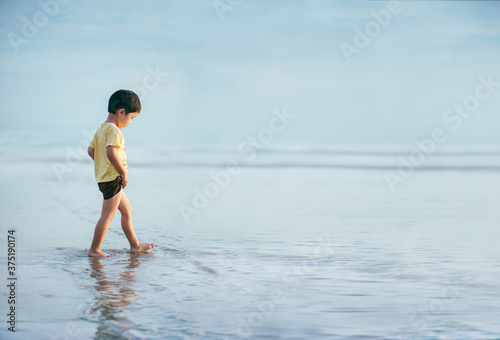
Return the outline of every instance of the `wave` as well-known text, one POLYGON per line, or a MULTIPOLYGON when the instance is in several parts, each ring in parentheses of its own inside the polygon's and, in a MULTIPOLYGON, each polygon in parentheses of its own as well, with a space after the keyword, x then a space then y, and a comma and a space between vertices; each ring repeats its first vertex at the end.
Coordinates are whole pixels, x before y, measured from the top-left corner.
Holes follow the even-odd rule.
MULTIPOLYGON (((383 156, 402 155, 410 153, 414 151, 420 151, 416 145, 341 145, 337 146, 325 145, 309 146, 274 146, 262 148, 254 148, 258 153, 267 154, 302 154, 339 155, 356 155, 383 156)), ((500 147, 495 145, 457 145, 453 146, 442 146, 426 153, 434 155, 445 156, 500 156, 500 147)), ((180 152, 189 153, 201 153, 226 154, 239 153, 238 148, 223 145, 211 146, 195 145, 197 146, 182 146, 159 148, 166 153, 176 153, 180 152)), ((247 146, 246 150, 250 150, 247 146)))
MULTIPOLYGON (((380 165, 341 164, 315 164, 293 163, 277 163, 273 164, 267 163, 240 163, 237 167, 246 168, 299 168, 332 169, 349 169, 372 170, 398 170, 400 166, 380 165)), ((219 168, 223 169, 228 165, 225 163, 179 162, 173 162, 169 163, 133 163, 132 165, 139 168, 172 167, 219 168)), ((474 165, 468 166, 444 165, 440 166, 432 165, 420 165, 413 168, 420 170, 442 170, 475 171, 500 171, 500 165, 474 165)))
MULTIPOLYGON (((301 146, 271 147, 263 149, 256 149, 248 148, 238 151, 233 148, 222 146, 190 146, 158 148, 127 147, 128 165, 139 168, 172 167, 201 167, 224 168, 231 162, 242 168, 306 168, 384 170, 398 169, 409 165, 416 169, 425 170, 496 171, 500 170, 500 149, 496 146, 476 146, 440 148, 427 153, 410 146, 389 146, 351 146, 347 147, 317 146, 301 146)), ((68 162, 91 163, 92 161, 87 154, 87 150, 67 146, 63 148, 34 148, 0 149, 0 160, 2 164, 31 162, 60 163, 64 164, 68 162)))

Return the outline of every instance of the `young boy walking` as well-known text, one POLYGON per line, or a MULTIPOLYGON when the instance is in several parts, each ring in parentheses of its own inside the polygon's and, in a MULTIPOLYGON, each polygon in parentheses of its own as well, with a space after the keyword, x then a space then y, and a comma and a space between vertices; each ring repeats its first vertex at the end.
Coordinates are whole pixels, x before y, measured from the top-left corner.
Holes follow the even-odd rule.
POLYGON ((136 236, 132 222, 132 208, 123 189, 128 183, 126 152, 123 135, 120 130, 128 126, 135 117, 140 113, 141 105, 139 98, 134 92, 126 90, 118 90, 110 97, 108 105, 108 118, 99 128, 89 146, 88 153, 94 161, 95 176, 104 199, 101 216, 96 226, 92 243, 88 255, 92 257, 106 257, 113 256, 102 251, 101 246, 110 223, 114 217, 116 210, 120 210, 122 228, 130 244, 130 252, 146 251, 154 247, 155 243, 148 244, 140 243, 136 236))

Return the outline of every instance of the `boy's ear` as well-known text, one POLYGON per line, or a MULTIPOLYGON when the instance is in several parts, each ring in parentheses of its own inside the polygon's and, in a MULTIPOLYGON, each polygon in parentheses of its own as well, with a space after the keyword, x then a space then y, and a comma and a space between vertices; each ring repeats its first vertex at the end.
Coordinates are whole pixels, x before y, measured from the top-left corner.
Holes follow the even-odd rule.
POLYGON ((125 115, 126 113, 126 112, 123 108, 121 109, 120 109, 117 111, 118 115, 125 115))

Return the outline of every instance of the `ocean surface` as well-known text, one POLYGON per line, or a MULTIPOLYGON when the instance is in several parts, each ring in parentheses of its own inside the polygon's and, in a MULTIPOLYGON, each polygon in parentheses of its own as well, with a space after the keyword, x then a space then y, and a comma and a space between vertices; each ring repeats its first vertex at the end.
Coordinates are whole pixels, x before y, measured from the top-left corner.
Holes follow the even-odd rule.
POLYGON ((127 148, 130 182, 125 191, 133 207, 135 231, 142 242, 156 242, 156 248, 144 254, 129 254, 127 240, 122 232, 118 212, 109 229, 102 249, 116 256, 94 260, 86 256, 103 201, 93 175, 93 163, 78 146, 58 148, 0 148, 0 219, 1 339, 290 339, 500 339, 500 149, 489 147, 456 147, 425 153, 414 147, 299 148, 235 151, 230 149, 188 148, 146 150, 127 148), (15 230, 16 333, 8 332, 7 230, 15 230))

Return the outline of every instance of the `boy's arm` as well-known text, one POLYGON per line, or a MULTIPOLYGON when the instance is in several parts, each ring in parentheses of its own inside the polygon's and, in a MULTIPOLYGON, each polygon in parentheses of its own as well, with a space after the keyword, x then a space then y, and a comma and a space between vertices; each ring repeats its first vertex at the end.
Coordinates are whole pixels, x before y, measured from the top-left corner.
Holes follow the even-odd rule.
POLYGON ((94 160, 94 148, 90 147, 88 147, 88 153, 90 157, 94 160))
POLYGON ((124 188, 127 185, 128 181, 128 177, 127 170, 124 165, 123 165, 119 159, 117 148, 116 146, 110 145, 106 147, 106 154, 108 158, 111 163, 120 174, 122 178, 122 184, 124 188))

